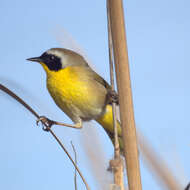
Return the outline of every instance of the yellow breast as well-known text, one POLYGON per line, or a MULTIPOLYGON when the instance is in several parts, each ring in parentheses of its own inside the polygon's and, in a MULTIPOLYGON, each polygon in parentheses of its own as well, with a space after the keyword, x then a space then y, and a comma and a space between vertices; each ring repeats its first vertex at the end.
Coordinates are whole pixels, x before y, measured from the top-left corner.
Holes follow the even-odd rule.
POLYGON ((97 89, 97 84, 92 80, 88 78, 86 78, 85 71, 85 70, 78 66, 73 66, 67 67, 56 72, 52 71, 50 71, 44 64, 43 66, 47 74, 47 86, 48 90, 56 103, 66 114, 72 118, 72 114, 76 114, 83 118, 90 119, 91 119, 95 118, 101 114, 104 104, 105 99, 102 95, 101 89, 97 89))

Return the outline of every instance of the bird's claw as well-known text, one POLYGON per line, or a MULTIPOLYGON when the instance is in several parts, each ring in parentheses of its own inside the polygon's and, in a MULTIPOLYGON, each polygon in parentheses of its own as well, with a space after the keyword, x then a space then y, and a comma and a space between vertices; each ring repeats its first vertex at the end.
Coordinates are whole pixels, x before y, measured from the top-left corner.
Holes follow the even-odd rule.
POLYGON ((42 123, 43 127, 42 129, 45 131, 49 131, 49 130, 54 123, 53 121, 44 116, 41 116, 37 119, 36 124, 37 125, 38 125, 40 121, 42 123))
POLYGON ((109 104, 110 104, 114 103, 119 104, 119 98, 117 92, 113 90, 109 90, 107 95, 108 103, 109 104))

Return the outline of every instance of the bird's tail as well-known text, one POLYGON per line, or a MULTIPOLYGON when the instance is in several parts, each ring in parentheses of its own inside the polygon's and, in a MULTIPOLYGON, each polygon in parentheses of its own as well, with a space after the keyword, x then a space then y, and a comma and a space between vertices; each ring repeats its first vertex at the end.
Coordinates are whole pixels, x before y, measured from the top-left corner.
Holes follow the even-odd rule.
MULTIPOLYGON (((108 104, 106 107, 105 113, 100 117, 97 119, 96 120, 104 129, 110 138, 113 144, 114 142, 114 130, 113 121, 112 106, 108 104)), ((121 133, 122 135, 121 130, 121 125, 119 120, 117 120, 117 125, 119 141, 121 153, 123 152, 123 143, 121 133)))

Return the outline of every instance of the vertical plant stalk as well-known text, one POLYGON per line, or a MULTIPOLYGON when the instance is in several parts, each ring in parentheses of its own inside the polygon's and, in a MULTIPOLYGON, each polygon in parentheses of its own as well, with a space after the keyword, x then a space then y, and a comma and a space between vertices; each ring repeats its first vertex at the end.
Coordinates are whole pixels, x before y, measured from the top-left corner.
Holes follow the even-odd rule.
MULTIPOLYGON (((109 56, 110 75, 110 79, 112 91, 115 91, 114 84, 114 76, 113 59, 113 51, 112 36, 110 26, 110 22, 109 5, 109 0, 107 0, 107 16, 108 30, 108 34, 109 56)), ((120 150, 118 136, 117 126, 116 109, 116 103, 113 102, 112 105, 113 113, 114 129, 114 138, 115 158, 118 158, 120 155, 120 150)))
POLYGON ((128 178, 129 190, 142 190, 141 183, 140 170, 138 156, 138 152, 136 134, 136 130, 134 116, 131 87, 129 67, 126 40, 124 17, 122 0, 109 0, 110 6, 109 5, 110 10, 110 20, 112 36, 113 41, 114 61, 116 70, 116 74, 118 90, 119 94, 120 110, 121 117, 122 135, 124 146, 124 154, 126 163, 127 173, 128 178))
MULTIPOLYGON (((120 148, 119 144, 117 126, 116 109, 116 103, 113 103, 112 106, 113 113, 114 131, 114 158, 117 163, 116 167, 114 170, 114 183, 119 186, 120 186, 121 190, 124 190, 124 180, 123 167, 123 163, 120 154, 120 148)), ((109 53, 109 57, 110 75, 110 79, 112 91, 115 91, 114 84, 114 76, 113 59, 113 51, 112 36, 111 32, 110 23, 109 0, 107 0, 107 17, 108 35, 108 39, 109 53)))

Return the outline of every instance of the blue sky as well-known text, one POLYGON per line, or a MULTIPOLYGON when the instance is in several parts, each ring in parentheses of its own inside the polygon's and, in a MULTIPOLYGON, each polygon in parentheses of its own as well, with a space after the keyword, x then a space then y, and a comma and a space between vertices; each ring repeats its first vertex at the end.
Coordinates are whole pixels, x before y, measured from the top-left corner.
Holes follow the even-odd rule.
MULTIPOLYGON (((184 186, 190 178, 190 168, 189 164, 190 148, 189 136, 190 132, 188 115, 189 111, 189 82, 190 78, 189 67, 190 22, 189 1, 181 0, 139 1, 135 0, 125 2, 124 7, 125 13, 127 37, 134 103, 136 123, 143 133, 153 146, 167 162, 173 172, 181 181, 184 186)), ((58 109, 46 90, 45 81, 45 73, 38 64, 27 62, 26 58, 37 56, 52 47, 68 47, 73 45, 68 42, 60 44, 56 39, 56 34, 64 28, 82 48, 96 69, 105 79, 109 81, 106 15, 105 1, 80 1, 40 0, 26 1, 20 0, 16 1, 0 0, 0 21, 1 25, 0 46, 0 81, 12 89, 33 107, 38 113, 60 121, 71 122, 62 111, 58 109)), ((0 189, 18 190, 31 189, 74 189, 73 178, 73 167, 70 162, 50 134, 43 132, 40 127, 35 127, 35 118, 23 108, 0 91, 0 113, 1 117, 0 138, 0 189)), ((72 154, 71 139, 76 147, 80 167, 92 190, 101 188, 94 178, 93 173, 85 154, 84 147, 84 137, 88 138, 86 144, 93 150, 96 143, 90 139, 96 134, 101 139, 99 144, 106 148, 103 158, 107 159, 104 164, 111 158, 113 149, 111 143, 98 124, 93 123, 95 130, 88 133, 66 128, 56 127, 55 131, 72 154)), ((143 189, 162 190, 141 161, 141 170, 143 189)), ((82 182, 78 177, 79 189, 84 189, 82 182)), ((66 41, 67 36, 63 34, 62 38, 66 41)), ((110 176, 105 179, 111 180, 110 176)))

